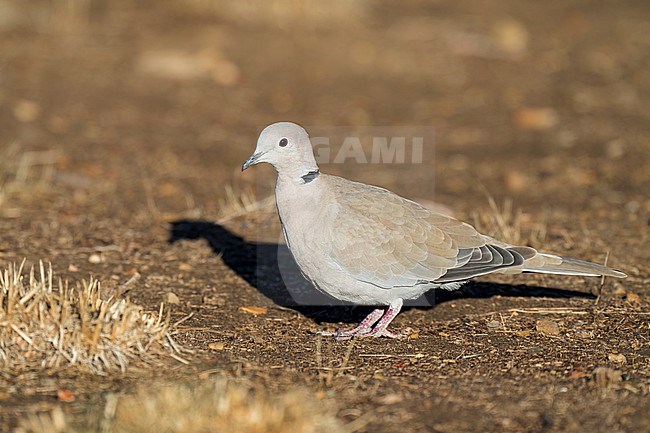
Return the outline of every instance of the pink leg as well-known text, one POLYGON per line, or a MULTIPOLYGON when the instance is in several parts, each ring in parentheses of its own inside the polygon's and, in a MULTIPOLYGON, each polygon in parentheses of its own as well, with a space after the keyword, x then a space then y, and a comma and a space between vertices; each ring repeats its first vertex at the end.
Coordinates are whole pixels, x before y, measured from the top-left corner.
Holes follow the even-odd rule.
POLYGON ((324 331, 320 332, 321 335, 330 336, 335 336, 337 340, 348 339, 356 335, 363 333, 369 332, 374 324, 382 317, 384 313, 384 309, 375 309, 356 327, 350 330, 346 331, 340 331, 332 332, 324 331))
POLYGON ((385 313, 373 329, 358 335, 363 336, 379 337, 383 336, 391 338, 401 338, 405 336, 402 334, 394 333, 388 330, 387 328, 392 321, 399 313, 403 305, 403 300, 399 298, 390 303, 388 308, 385 313))
POLYGON ((389 331, 387 327, 398 314, 402 307, 403 303, 402 299, 398 299, 390 303, 388 309, 375 309, 355 328, 347 331, 327 332, 321 332, 321 335, 334 336, 338 340, 350 339, 355 336, 364 337, 368 336, 377 337, 383 336, 391 338, 400 338, 404 335, 389 331), (371 327, 376 323, 374 328, 371 327))

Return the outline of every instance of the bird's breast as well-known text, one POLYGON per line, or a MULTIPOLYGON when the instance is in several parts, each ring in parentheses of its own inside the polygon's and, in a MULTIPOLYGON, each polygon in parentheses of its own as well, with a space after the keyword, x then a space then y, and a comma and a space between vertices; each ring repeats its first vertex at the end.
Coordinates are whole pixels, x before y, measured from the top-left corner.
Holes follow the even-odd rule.
POLYGON ((286 242, 303 272, 308 272, 308 268, 321 265, 324 260, 324 253, 329 250, 331 228, 327 223, 332 220, 332 203, 316 188, 310 188, 311 183, 306 185, 290 186, 284 187, 280 184, 276 189, 276 201, 278 212, 286 242))

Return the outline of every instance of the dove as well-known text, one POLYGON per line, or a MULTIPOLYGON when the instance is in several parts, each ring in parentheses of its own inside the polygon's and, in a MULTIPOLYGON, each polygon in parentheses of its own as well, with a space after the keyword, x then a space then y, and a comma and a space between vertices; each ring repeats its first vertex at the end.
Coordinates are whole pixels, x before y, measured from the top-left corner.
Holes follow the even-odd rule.
POLYGON ((270 163, 277 171, 275 194, 277 209, 285 241, 303 275, 320 291, 334 298, 355 304, 377 307, 353 329, 321 333, 343 339, 355 337, 385 337, 398 338, 403 336, 388 329, 389 324, 399 313, 405 300, 416 298, 433 289, 455 290, 474 277, 495 273, 510 274, 530 272, 578 276, 594 276, 627 277, 624 273, 595 263, 539 252, 531 247, 511 245, 480 233, 472 226, 449 216, 437 213, 388 190, 320 172, 307 131, 296 123, 280 122, 269 125, 260 133, 254 153, 243 163, 242 171, 257 163, 270 163))

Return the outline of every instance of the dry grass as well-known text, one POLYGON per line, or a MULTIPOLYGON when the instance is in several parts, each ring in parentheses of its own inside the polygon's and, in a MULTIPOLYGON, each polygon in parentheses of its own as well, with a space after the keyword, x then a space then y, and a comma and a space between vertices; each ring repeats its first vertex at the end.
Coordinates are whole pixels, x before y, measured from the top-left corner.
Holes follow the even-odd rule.
POLYGON ((57 150, 39 151, 23 151, 18 143, 13 142, 0 151, 0 186, 7 188, 15 186, 16 188, 23 187, 28 184, 47 184, 52 181, 55 170, 54 166, 60 158, 60 154, 57 150))
POLYGON ((230 185, 226 185, 223 198, 219 200, 219 205, 220 209, 218 219, 219 222, 224 222, 236 217, 273 205, 275 201, 273 195, 257 201, 254 191, 250 188, 241 190, 237 190, 230 185))
POLYGON ((155 386, 140 385, 133 394, 108 394, 103 410, 95 408, 80 419, 72 420, 59 409, 39 415, 32 414, 23 420, 15 433, 57 433, 68 432, 137 433, 162 432, 193 433, 213 432, 228 433, 242 432, 253 433, 321 433, 334 433, 352 430, 343 427, 334 414, 334 409, 303 390, 294 390, 276 396, 253 388, 249 384, 221 379, 194 383, 174 383, 155 386))
POLYGON ((0 149, 0 216, 12 218, 20 216, 20 209, 14 206, 13 199, 19 196, 32 198, 39 192, 46 192, 51 184, 55 173, 55 165, 60 157, 59 152, 53 150, 49 151, 23 151, 18 143, 14 142, 0 149))
POLYGON ((88 281, 82 281, 73 287, 54 277, 51 266, 46 269, 41 261, 38 272, 33 267, 28 275, 23 272, 24 260, 21 266, 10 266, 0 273, 0 368, 6 371, 23 371, 29 369, 49 369, 72 365, 83 371, 100 374, 113 369, 125 371, 130 362, 135 360, 152 362, 167 354, 178 358, 179 348, 171 338, 169 314, 163 316, 163 305, 157 314, 145 313, 142 308, 126 299, 104 296, 99 281, 92 278, 88 281))
POLYGON ((543 245, 547 232, 545 224, 532 224, 527 215, 522 212, 521 209, 516 208, 512 199, 505 199, 502 207, 499 207, 493 197, 488 194, 487 198, 490 209, 489 211, 474 211, 471 216, 474 225, 478 231, 501 241, 514 245, 528 245, 536 248, 543 245))

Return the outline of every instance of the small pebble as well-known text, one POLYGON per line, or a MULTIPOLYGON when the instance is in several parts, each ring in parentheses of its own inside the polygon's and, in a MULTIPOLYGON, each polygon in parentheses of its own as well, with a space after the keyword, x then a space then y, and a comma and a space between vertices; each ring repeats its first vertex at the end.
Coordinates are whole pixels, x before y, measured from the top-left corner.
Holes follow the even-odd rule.
POLYGON ((102 258, 100 254, 96 253, 92 253, 88 258, 88 262, 92 264, 98 264, 102 262, 102 258))
POLYGON ((558 324, 556 321, 549 319, 539 319, 536 324, 536 330, 542 334, 556 336, 560 334, 560 329, 558 324))
POLYGON ((164 300, 166 303, 176 305, 180 303, 180 300, 178 296, 172 292, 168 292, 165 296, 164 300))
POLYGON ((496 329, 501 328, 502 324, 500 321, 496 320, 492 320, 487 323, 487 327, 490 329, 496 329))

